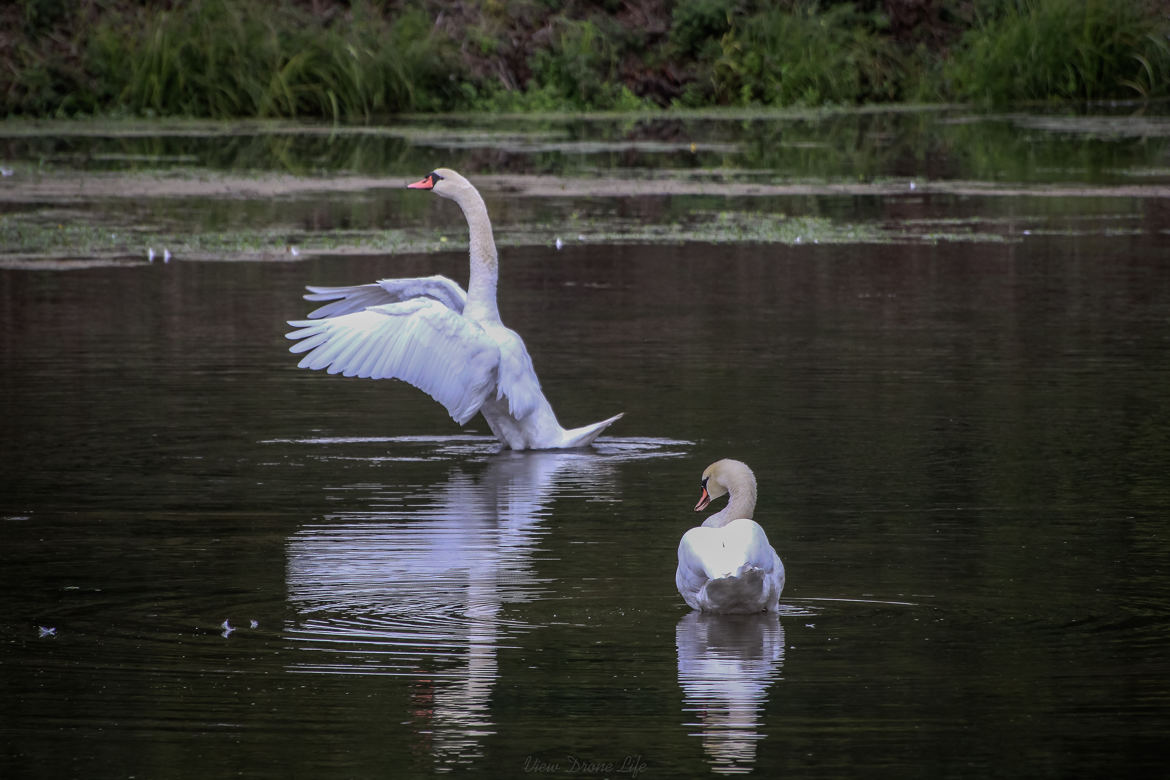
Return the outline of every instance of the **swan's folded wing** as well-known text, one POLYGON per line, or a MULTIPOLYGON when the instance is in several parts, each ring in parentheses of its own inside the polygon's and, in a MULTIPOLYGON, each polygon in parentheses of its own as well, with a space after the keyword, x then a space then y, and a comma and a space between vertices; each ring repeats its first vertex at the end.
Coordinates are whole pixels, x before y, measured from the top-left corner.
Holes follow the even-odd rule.
POLYGON ((468 321, 443 304, 430 298, 417 298, 320 320, 289 321, 297 330, 285 335, 299 342, 289 349, 295 353, 305 353, 298 366, 356 377, 401 379, 422 390, 444 406, 455 421, 462 425, 472 418, 497 383, 499 350, 477 325, 468 321))
POLYGON ((741 519, 733 522, 726 526, 734 543, 742 549, 743 562, 767 572, 773 572, 779 563, 778 557, 774 549, 770 544, 765 531, 759 524, 751 520, 741 519))
POLYGON ((711 533, 711 529, 697 527, 689 530, 682 537, 678 550, 678 567, 676 571, 676 585, 681 592, 697 593, 712 576, 708 571, 708 565, 703 554, 704 549, 712 542, 715 535, 711 533))
POLYGON ((309 286, 304 299, 315 302, 324 301, 329 302, 309 313, 308 318, 315 319, 340 316, 372 307, 423 297, 433 299, 461 314, 466 302, 466 293, 459 284, 441 275, 426 277, 380 280, 376 283, 341 287, 309 286))
POLYGON ((497 398, 507 397, 511 415, 518 420, 522 420, 534 411, 544 397, 530 357, 520 336, 509 329, 504 329, 510 337, 499 340, 500 358, 497 398))
POLYGON ((680 568, 684 563, 699 581, 734 576, 746 565, 759 569, 766 573, 773 570, 777 559, 762 528, 751 519, 739 519, 719 528, 699 527, 688 530, 680 543, 679 552, 680 568))

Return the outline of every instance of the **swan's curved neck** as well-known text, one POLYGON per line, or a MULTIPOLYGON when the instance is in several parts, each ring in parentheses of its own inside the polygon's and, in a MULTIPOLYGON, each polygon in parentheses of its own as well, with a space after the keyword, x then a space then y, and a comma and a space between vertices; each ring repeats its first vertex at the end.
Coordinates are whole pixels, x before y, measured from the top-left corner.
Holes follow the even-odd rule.
POLYGON ((470 318, 481 320, 500 320, 497 302, 498 258, 491 225, 486 206, 482 198, 474 188, 468 187, 455 199, 463 212, 469 228, 470 271, 467 302, 463 313, 470 318))
POLYGON ((754 479, 738 480, 733 484, 728 485, 728 502, 726 507, 719 512, 705 519, 702 525, 706 527, 721 527, 735 520, 743 518, 752 519, 757 499, 757 491, 754 479))

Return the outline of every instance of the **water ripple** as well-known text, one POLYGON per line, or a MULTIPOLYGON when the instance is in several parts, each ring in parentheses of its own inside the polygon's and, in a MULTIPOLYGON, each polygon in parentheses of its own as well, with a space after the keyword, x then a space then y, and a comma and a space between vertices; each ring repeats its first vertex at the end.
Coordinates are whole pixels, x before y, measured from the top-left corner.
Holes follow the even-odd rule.
MULTIPOLYGON (((287 666, 291 672, 320 675, 385 675, 405 677, 418 705, 412 709, 439 765, 463 764, 482 755, 482 737, 494 731, 489 705, 499 673, 498 653, 509 646, 510 638, 534 628, 514 615, 513 606, 547 596, 550 582, 537 574, 534 561, 546 533, 550 501, 579 489, 592 493, 613 482, 615 465, 628 458, 657 457, 677 441, 619 440, 598 452, 495 453, 499 446, 480 437, 414 437, 377 440, 397 457, 422 450, 448 457, 452 448, 471 447, 490 455, 484 467, 462 460, 442 484, 428 486, 414 502, 386 494, 386 488, 372 483, 344 488, 365 497, 354 510, 332 513, 301 526, 286 543, 286 588, 295 617, 286 627, 285 636, 297 651, 287 666)), ((353 446, 371 441, 300 441, 304 444, 353 446)))
POLYGON ((612 462, 625 462, 655 458, 670 458, 685 455, 693 442, 663 437, 600 437, 590 449, 514 452, 502 449, 498 440, 491 436, 460 434, 433 436, 416 435, 402 436, 328 436, 266 439, 258 443, 266 445, 288 445, 313 447, 319 450, 317 456, 326 459, 343 459, 398 462, 425 462, 444 461, 477 462, 496 457, 540 457, 579 464, 601 459, 612 462), (359 449, 373 445, 387 448, 378 455, 363 454, 359 449))

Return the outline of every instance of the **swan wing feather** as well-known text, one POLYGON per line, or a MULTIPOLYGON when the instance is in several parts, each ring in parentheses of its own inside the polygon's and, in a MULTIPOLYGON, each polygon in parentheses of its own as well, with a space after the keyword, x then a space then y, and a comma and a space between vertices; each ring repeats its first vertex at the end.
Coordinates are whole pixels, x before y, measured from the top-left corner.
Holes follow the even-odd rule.
POLYGON ((678 564, 676 572, 676 586, 686 602, 694 608, 699 608, 698 595, 705 584, 711 579, 706 563, 703 558, 703 551, 712 540, 711 529, 697 527, 687 531, 681 539, 678 550, 678 564))
POLYGON ((507 397, 509 405, 509 411, 513 418, 521 421, 533 412, 544 398, 531 358, 520 336, 510 329, 500 326, 502 333, 497 335, 496 339, 500 349, 499 377, 497 399, 507 397))
POLYGON ((306 300, 326 303, 308 314, 308 319, 319 319, 340 316, 372 307, 423 297, 436 300, 456 312, 462 313, 466 303, 467 294, 459 284, 441 274, 427 277, 392 279, 382 279, 375 283, 337 287, 308 286, 309 293, 304 296, 306 300))
POLYGON ((424 391, 446 408, 453 419, 462 425, 474 416, 497 382, 500 359, 499 347, 478 326, 435 299, 424 297, 369 308, 325 319, 293 321, 288 323, 298 329, 287 334, 287 338, 298 341, 289 351, 304 354, 298 367, 373 379, 393 378, 404 381, 424 391))
POLYGON ((765 531, 759 524, 749 519, 734 520, 724 527, 729 548, 734 547, 741 551, 738 555, 741 563, 769 572, 773 570, 778 557, 769 542, 765 531))

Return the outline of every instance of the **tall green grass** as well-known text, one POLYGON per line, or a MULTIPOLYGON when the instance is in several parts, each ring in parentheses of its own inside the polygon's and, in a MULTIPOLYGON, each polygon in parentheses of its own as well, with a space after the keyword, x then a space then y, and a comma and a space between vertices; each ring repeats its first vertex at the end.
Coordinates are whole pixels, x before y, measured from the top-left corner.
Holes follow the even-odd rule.
POLYGON ((716 93, 732 103, 787 106, 832 103, 846 104, 897 99, 903 74, 902 56, 890 39, 879 34, 886 23, 882 14, 861 12, 851 4, 840 4, 822 9, 817 2, 803 2, 792 8, 773 8, 753 16, 735 20, 730 31, 721 40, 721 52, 713 68, 716 93))
POLYGON ((1170 15, 1163 0, 934 0, 939 16, 911 33, 891 30, 877 0, 674 0, 666 3, 624 4, 609 0, 579 0, 563 6, 548 0, 476 0, 455 4, 440 0, 229 0, 89 0, 18 0, 0 13, 0 76, 0 113, 42 116, 83 114, 209 117, 307 117, 367 121, 396 112, 465 109, 488 111, 552 111, 644 108, 653 100, 695 107, 722 105, 782 106, 952 100, 994 103, 1042 100, 1075 101, 1170 97, 1170 15))
POLYGON ((613 26, 604 33, 594 21, 562 20, 554 29, 550 47, 536 51, 529 59, 534 85, 564 99, 564 105, 587 109, 601 109, 637 107, 639 101, 621 87, 619 68, 623 46, 622 31, 613 26))
POLYGON ((1035 100, 1089 100, 1163 97, 1170 93, 1170 27, 1164 10, 1160 18, 1154 5, 1128 0, 1016 0, 1000 4, 998 11, 980 20, 966 35, 942 71, 948 90, 961 99, 993 103, 1035 100))
POLYGON ((97 85, 93 107, 106 106, 130 114, 198 116, 214 118, 320 116, 336 119, 366 119, 395 111, 441 109, 448 96, 453 44, 432 32, 430 21, 420 10, 409 10, 392 18, 383 17, 370 3, 356 2, 350 13, 323 24, 292 3, 282 3, 276 11, 266 4, 226 0, 195 0, 161 10, 144 7, 99 19, 85 52, 85 62, 97 85))
POLYGON ((609 19, 605 30, 600 25, 602 21, 557 18, 550 24, 547 45, 533 50, 526 60, 531 76, 521 90, 506 90, 494 82, 468 86, 465 93, 472 107, 490 111, 559 111, 634 110, 645 108, 646 104, 621 83, 620 61, 630 48, 627 34, 609 19))

